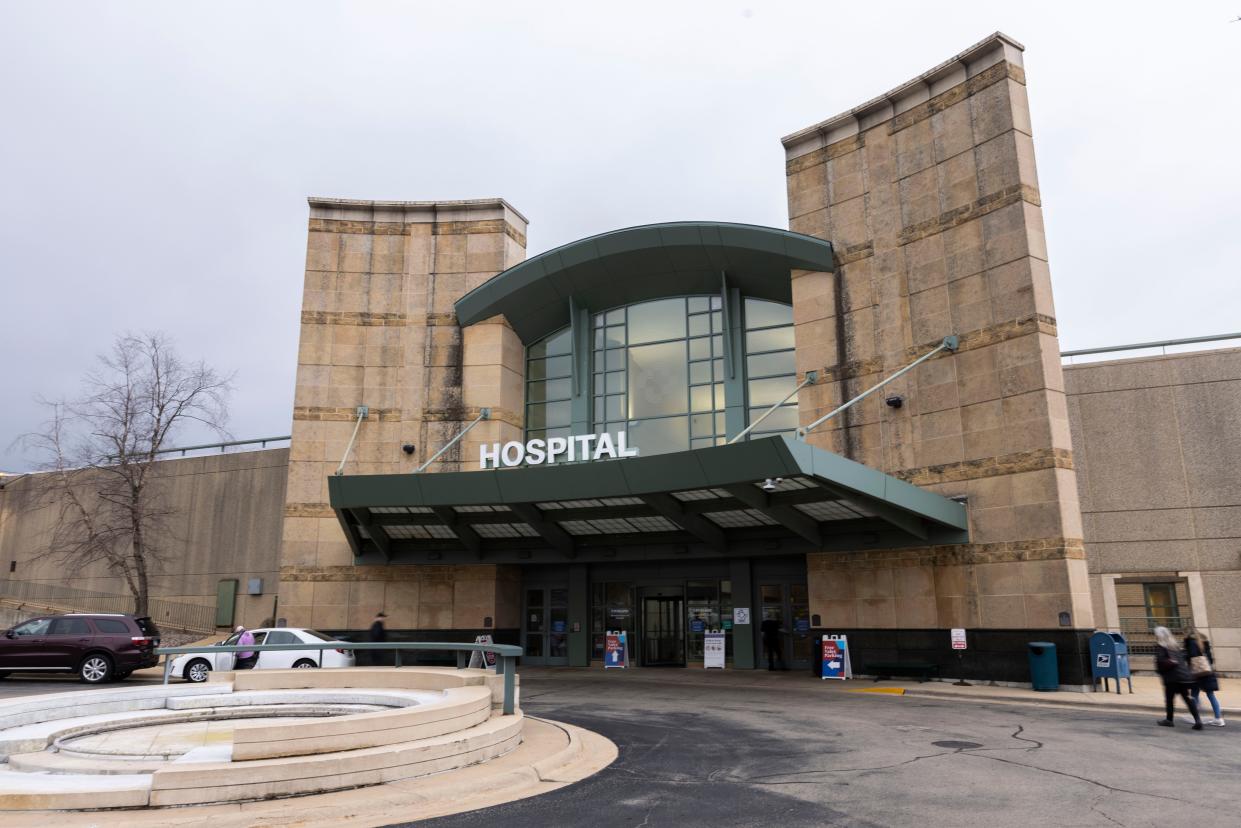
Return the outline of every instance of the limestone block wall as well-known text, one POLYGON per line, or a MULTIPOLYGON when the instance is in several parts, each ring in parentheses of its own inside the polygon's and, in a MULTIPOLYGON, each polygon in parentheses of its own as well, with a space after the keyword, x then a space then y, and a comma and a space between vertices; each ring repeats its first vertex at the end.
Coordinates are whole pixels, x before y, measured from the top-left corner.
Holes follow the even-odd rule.
POLYGON ((1241 466, 1241 348, 1066 366, 1065 372, 1095 616, 1100 628, 1120 630, 1122 618, 1138 614, 1117 605, 1118 586, 1171 580, 1186 584, 1180 591, 1190 603, 1180 611, 1212 639, 1220 669, 1241 673, 1241 479, 1236 472, 1241 466))
MULTIPOLYGON (((238 579, 236 622, 256 626, 271 616, 278 587, 281 515, 284 502, 289 450, 284 448, 165 460, 158 463, 159 485, 172 513, 167 536, 162 539, 164 561, 150 576, 151 597, 215 606, 219 580, 238 579), (263 579, 263 595, 245 595, 247 583, 250 578, 263 579)), ((10 482, 0 492, 0 579, 30 581, 118 595, 130 594, 124 580, 100 564, 70 568, 62 564, 51 542, 58 511, 43 495, 50 481, 43 475, 34 475, 10 482)))
MULTIPOLYGON (((512 332, 501 319, 478 325, 463 336, 452 307, 461 296, 524 258, 526 220, 502 200, 435 202, 389 202, 310 199, 306 270, 281 565, 281 612, 290 622, 337 630, 366 628, 377 609, 385 609, 392 629, 481 629, 485 617, 516 627, 517 613, 502 621, 498 608, 507 607, 507 598, 495 594, 512 580, 495 567, 358 567, 328 502, 327 479, 339 464, 354 428, 356 406, 370 406, 345 471, 350 474, 411 472, 489 405, 495 418, 472 438, 521 426, 521 352, 512 353, 512 332), (412 456, 401 451, 404 442, 418 447, 412 456)), ((458 444, 426 473, 467 468, 470 445, 458 444)))
POLYGON ((794 273, 793 288, 798 374, 815 369, 827 380, 803 391, 799 399, 801 423, 808 423, 936 346, 947 335, 960 336, 959 352, 935 358, 809 437, 811 442, 946 495, 968 497, 971 542, 960 546, 810 555, 808 566, 812 611, 832 628, 929 629, 933 628, 1060 629, 1066 612, 1070 629, 1093 626, 1072 453, 1020 44, 998 33, 920 77, 866 104, 785 138, 790 229, 833 241, 840 263, 837 273, 794 273), (889 408, 882 400, 888 393, 904 396, 903 408, 889 408))

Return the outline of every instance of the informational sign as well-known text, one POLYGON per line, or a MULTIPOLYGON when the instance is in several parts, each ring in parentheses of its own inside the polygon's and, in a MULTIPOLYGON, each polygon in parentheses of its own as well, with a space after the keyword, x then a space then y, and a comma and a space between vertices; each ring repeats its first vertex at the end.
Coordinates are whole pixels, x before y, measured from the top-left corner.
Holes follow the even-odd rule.
POLYGON ((605 637, 604 668, 628 668, 627 636, 625 631, 607 631, 605 637))
POLYGON ((690 621, 690 631, 696 633, 703 633, 705 629, 705 623, 703 620, 695 618, 690 621))
POLYGON ((844 680, 853 678, 853 673, 846 635, 823 635, 821 642, 821 679, 837 679, 844 680))
POLYGON ((963 650, 967 649, 966 630, 962 628, 953 628, 951 631, 951 645, 953 650, 963 650))
POLYGON ((557 620, 552 622, 552 632, 557 634, 566 632, 566 622, 562 620, 557 620))
POLYGON ((810 628, 809 619, 799 618, 794 620, 794 629, 796 633, 803 634, 807 633, 810 628))
POLYGON ((502 443, 480 444, 479 462, 482 469, 531 465, 552 464, 558 461, 568 462, 623 458, 638 456, 638 448, 628 446, 626 431, 618 431, 614 433, 596 433, 544 439, 538 438, 524 442, 512 441, 502 443))
POLYGON ((1111 654, 1099 653, 1096 657, 1096 665, 1101 668, 1109 668, 1111 665, 1111 654))
POLYGON ((731 630, 733 627, 733 621, 725 618, 722 622, 722 628, 725 630, 731 630))
MULTIPOLYGON (((470 656, 469 667, 494 667, 496 663, 496 654, 493 652, 482 653, 478 652, 472 652, 470 656)), ((476 636, 475 643, 482 644, 493 644, 493 638, 490 634, 476 636)))
POLYGON ((723 630, 711 630, 704 633, 704 669, 718 668, 725 669, 725 657, 726 653, 725 634, 723 630))
POLYGON ((751 624, 750 617, 750 608, 734 608, 733 613, 733 620, 736 625, 751 624))

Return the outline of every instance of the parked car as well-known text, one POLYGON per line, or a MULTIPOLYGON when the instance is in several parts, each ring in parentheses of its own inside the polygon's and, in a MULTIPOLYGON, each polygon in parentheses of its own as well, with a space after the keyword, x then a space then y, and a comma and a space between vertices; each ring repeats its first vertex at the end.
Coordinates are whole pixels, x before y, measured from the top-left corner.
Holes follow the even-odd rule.
MULTIPOLYGON (((351 667, 355 665, 354 651, 341 649, 261 651, 253 669, 297 668, 301 669, 351 667)), ((225 671, 233 669, 237 653, 231 652, 184 653, 173 661, 171 673, 193 683, 206 681, 211 670, 225 671)), ((315 630, 300 628, 263 628, 251 630, 256 644, 286 644, 330 642, 339 640, 315 630)), ((228 638, 219 642, 214 646, 235 646, 240 635, 235 633, 228 638)))
POLYGON ((83 682, 94 684, 127 678, 134 670, 155 666, 159 661, 155 650, 160 644, 160 633, 150 618, 116 613, 73 613, 64 615, 36 617, 23 622, 6 631, 0 639, 0 679, 12 673, 77 673, 83 682))

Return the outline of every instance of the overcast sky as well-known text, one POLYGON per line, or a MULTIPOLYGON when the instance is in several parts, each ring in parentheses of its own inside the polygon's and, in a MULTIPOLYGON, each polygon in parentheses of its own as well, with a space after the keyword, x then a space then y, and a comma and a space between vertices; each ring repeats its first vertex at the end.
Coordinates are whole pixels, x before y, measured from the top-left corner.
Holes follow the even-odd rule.
POLYGON ((1241 330, 1241 22, 1241 0, 1182 3, 841 3, 819 2, 501 3, 63 3, 0 2, 0 470, 28 469, 30 460, 8 443, 41 421, 33 397, 72 395, 83 372, 119 331, 160 329, 173 336, 183 354, 237 374, 230 429, 240 438, 289 433, 309 196, 415 200, 504 197, 530 219, 529 254, 595 233, 654 221, 709 219, 787 227, 781 136, 852 107, 914 77, 998 29, 1023 42, 1061 342, 1064 349, 1241 330))

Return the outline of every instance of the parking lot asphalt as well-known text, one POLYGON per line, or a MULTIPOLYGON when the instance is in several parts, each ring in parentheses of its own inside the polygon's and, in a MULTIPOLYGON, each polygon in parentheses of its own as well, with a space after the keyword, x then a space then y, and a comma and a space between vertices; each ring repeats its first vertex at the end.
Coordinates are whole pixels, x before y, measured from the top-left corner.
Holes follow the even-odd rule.
POLYGON ((600 732, 619 745, 619 760, 596 776, 552 794, 417 824, 437 828, 456 826, 801 826, 806 825, 919 826, 1236 826, 1241 816, 1241 724, 1195 732, 1180 722, 1173 728, 1158 727, 1150 714, 1056 708, 863 693, 826 692, 818 681, 800 676, 779 676, 751 684, 719 681, 678 670, 661 683, 646 669, 643 681, 599 672, 528 672, 522 676, 522 707, 528 714, 559 719, 600 732))

